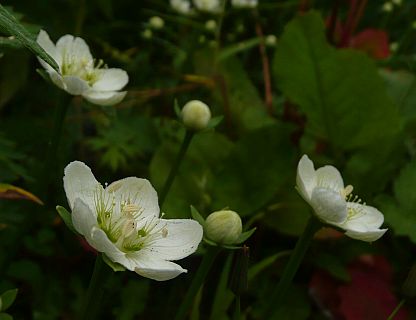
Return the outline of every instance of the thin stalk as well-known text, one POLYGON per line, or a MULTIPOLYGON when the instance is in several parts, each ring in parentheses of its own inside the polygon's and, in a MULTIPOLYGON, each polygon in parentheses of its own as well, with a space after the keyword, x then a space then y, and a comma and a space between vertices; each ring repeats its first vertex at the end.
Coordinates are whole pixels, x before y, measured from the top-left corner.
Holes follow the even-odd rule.
POLYGON ((235 309, 233 317, 233 320, 240 320, 241 316, 241 302, 240 295, 236 295, 235 298, 235 309))
POLYGON ((93 272, 91 277, 87 293, 84 302, 80 319, 83 320, 93 320, 96 318, 98 309, 100 306, 100 302, 103 296, 103 285, 106 279, 105 264, 100 253, 96 258, 93 272))
POLYGON ((218 70, 218 59, 221 46, 220 44, 221 40, 221 35, 223 24, 225 14, 225 10, 227 2, 227 0, 223 0, 221 10, 221 12, 218 19, 217 28, 215 34, 216 47, 215 48, 215 53, 214 70, 218 70))
POLYGON ((177 320, 185 320, 186 316, 189 311, 193 301, 199 289, 203 283, 216 257, 220 250, 219 247, 210 246, 204 256, 196 274, 193 279, 190 287, 174 319, 177 320))
POLYGON ((302 261, 305 254, 316 231, 320 228, 321 224, 317 218, 312 214, 303 233, 298 240, 289 260, 284 270, 280 281, 272 294, 267 306, 265 310, 266 319, 270 317, 273 313, 273 309, 276 309, 284 303, 284 298, 291 283, 302 261))
POLYGON ((400 302, 392 312, 387 319, 388 320, 393 320, 401 308, 404 304, 405 303, 405 299, 402 299, 400 302))
POLYGON ((169 174, 167 179, 166 180, 163 188, 159 198, 160 206, 161 208, 176 176, 180 165, 192 140, 194 133, 191 131, 187 130, 184 137, 183 141, 174 163, 169 174))

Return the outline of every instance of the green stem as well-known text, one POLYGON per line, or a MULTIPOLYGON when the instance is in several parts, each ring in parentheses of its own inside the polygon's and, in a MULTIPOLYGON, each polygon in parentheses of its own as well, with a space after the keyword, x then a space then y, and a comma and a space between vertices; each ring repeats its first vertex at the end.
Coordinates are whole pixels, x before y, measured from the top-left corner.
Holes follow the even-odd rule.
POLYGON ((219 247, 210 246, 204 256, 196 274, 193 279, 190 287, 175 317, 175 320, 183 320, 186 316, 189 311, 193 301, 199 289, 203 283, 216 257, 220 250, 219 247))
POLYGON ((265 310, 266 318, 267 320, 271 316, 273 311, 283 304, 288 289, 297 271, 315 233, 320 228, 321 224, 317 218, 313 214, 309 219, 308 223, 302 235, 298 240, 289 260, 284 270, 280 281, 272 294, 267 306, 265 310))
POLYGON ((241 316, 241 300, 239 295, 236 295, 235 298, 235 309, 233 317, 233 320, 240 320, 241 316))
POLYGON ((405 303, 405 299, 402 299, 400 302, 392 312, 387 319, 388 320, 392 320, 394 319, 396 315, 404 304, 405 303))
POLYGON ((161 193, 160 194, 159 199, 160 207, 162 207, 167 195, 176 176, 180 165, 192 140, 194 133, 191 131, 187 130, 181 146, 174 163, 168 176, 165 183, 161 193))
POLYGON ((105 264, 100 253, 96 258, 93 272, 90 281, 87 293, 84 302, 80 319, 83 320, 92 320, 96 318, 98 309, 100 306, 100 302, 103 296, 103 285, 106 279, 105 264))

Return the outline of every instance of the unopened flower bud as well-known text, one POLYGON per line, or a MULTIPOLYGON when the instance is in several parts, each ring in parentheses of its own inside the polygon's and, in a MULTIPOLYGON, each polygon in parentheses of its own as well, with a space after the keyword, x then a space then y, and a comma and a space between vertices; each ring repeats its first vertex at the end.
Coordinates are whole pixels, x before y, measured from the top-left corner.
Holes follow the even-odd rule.
POLYGON ((387 2, 383 4, 381 9, 383 9, 381 10, 385 12, 389 12, 393 11, 393 4, 389 2, 387 2))
POLYGON ((236 242, 242 233, 242 222, 240 216, 236 212, 229 210, 222 210, 211 213, 207 218, 205 222, 205 228, 206 236, 211 240, 217 243, 222 244, 232 244, 236 242))
POLYGON ((206 21, 205 26, 205 28, 209 31, 215 31, 217 27, 217 22, 215 20, 211 19, 211 20, 206 21))
POLYGON ((271 46, 271 47, 276 45, 277 41, 277 39, 275 35, 267 35, 265 38, 265 43, 267 46, 271 46))
POLYGON ((206 104, 201 101, 197 100, 192 100, 185 104, 182 110, 182 120, 184 124, 188 129, 196 131, 202 130, 206 128, 211 118, 211 113, 209 108, 206 104))
POLYGON ((147 39, 151 39, 153 35, 153 32, 149 29, 145 29, 142 33, 143 38, 147 39))
POLYGON ((149 19, 149 23, 152 28, 157 30, 158 29, 162 29, 164 26, 164 20, 161 18, 157 16, 154 16, 149 19))

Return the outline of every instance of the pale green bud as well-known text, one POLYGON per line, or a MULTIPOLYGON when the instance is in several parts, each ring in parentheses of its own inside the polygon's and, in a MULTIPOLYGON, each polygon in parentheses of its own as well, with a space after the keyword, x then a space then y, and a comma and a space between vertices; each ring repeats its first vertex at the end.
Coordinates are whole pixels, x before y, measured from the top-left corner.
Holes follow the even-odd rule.
POLYGON ((211 20, 206 21, 205 26, 205 28, 209 31, 215 31, 217 27, 217 22, 215 20, 211 19, 211 20))
POLYGON ((162 29, 164 26, 164 20, 161 18, 157 16, 154 16, 149 19, 149 24, 152 28, 157 30, 158 29, 162 29))
POLYGON ((209 108, 206 104, 201 101, 197 100, 192 100, 185 104, 182 110, 181 114, 182 116, 182 120, 185 126, 189 129, 194 131, 198 131, 202 130, 206 128, 211 118, 211 113, 209 108))
POLYGON ((205 231, 207 238, 219 244, 234 244, 239 238, 242 233, 242 222, 240 216, 236 212, 229 210, 222 210, 211 213, 207 218, 205 222, 205 231))
POLYGON ((153 35, 153 34, 152 30, 148 29, 147 29, 143 31, 142 34, 143 38, 147 39, 151 39, 153 35))
POLYGON ((277 39, 275 35, 267 35, 265 38, 265 43, 267 46, 271 46, 271 47, 276 45, 277 41, 277 39))
POLYGON ((387 2, 383 4, 382 7, 382 11, 386 12, 390 12, 393 11, 393 4, 389 2, 387 2))

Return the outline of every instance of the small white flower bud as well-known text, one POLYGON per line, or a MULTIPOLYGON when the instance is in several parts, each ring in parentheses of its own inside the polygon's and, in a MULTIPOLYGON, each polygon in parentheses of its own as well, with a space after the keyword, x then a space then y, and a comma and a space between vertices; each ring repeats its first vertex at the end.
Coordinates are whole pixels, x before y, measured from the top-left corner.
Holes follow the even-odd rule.
POLYGON ((217 22, 215 20, 211 19, 211 20, 206 21, 205 26, 205 28, 209 31, 215 31, 217 27, 217 22))
POLYGON ((192 100, 186 103, 181 112, 182 116, 182 120, 184 124, 188 129, 196 131, 202 130, 206 128, 211 118, 211 113, 209 108, 206 104, 201 101, 197 100, 192 100))
POLYGON ((271 47, 276 45, 277 41, 277 39, 275 35, 267 35, 265 38, 265 43, 267 46, 271 46, 271 47))
POLYGON ((205 228, 206 236, 211 240, 217 243, 222 244, 232 244, 236 242, 242 233, 242 222, 240 216, 236 212, 229 210, 222 210, 211 213, 207 218, 205 222, 205 228))
POLYGON ((157 29, 162 29, 164 26, 164 20, 161 18, 157 16, 154 16, 149 19, 149 25, 154 29, 159 30, 157 29))
POLYGON ((382 7, 382 11, 386 12, 390 12, 393 11, 393 4, 389 2, 387 2, 383 4, 382 7))
POLYGON ((148 29, 145 29, 142 33, 143 38, 147 39, 151 39, 153 35, 153 34, 152 30, 148 29))

